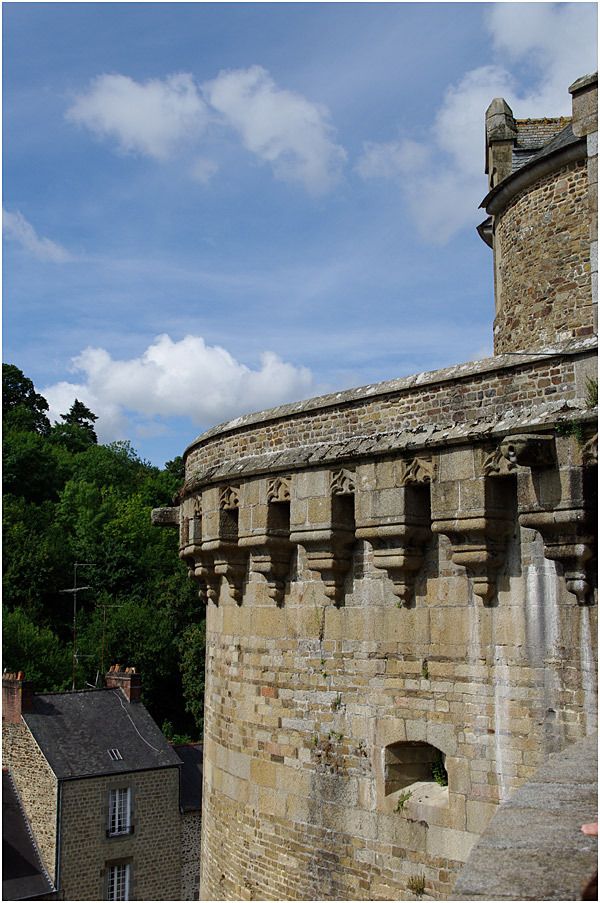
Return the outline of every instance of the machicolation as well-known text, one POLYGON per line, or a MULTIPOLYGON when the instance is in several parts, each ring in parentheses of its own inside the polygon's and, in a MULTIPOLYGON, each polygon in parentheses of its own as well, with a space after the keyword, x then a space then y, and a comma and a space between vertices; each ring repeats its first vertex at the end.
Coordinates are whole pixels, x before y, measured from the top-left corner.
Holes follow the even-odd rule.
POLYGON ((228 422, 199 437, 185 452, 186 480, 175 508, 158 511, 154 520, 180 529, 180 555, 198 582, 207 620, 201 899, 403 899, 451 897, 457 876, 496 811, 547 759, 596 730, 596 410, 589 390, 596 378, 597 194, 597 78, 587 76, 572 85, 573 117, 559 120, 515 120, 505 100, 493 100, 486 117, 486 152, 489 187, 480 235, 493 250, 496 308, 493 358, 294 404, 228 422))

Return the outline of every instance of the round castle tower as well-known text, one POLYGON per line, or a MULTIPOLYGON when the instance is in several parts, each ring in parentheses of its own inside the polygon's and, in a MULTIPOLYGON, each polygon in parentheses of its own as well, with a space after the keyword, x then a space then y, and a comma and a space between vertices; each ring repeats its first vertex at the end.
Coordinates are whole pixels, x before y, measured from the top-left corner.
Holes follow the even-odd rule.
POLYGON ((488 110, 489 217, 479 232, 494 247, 497 295, 495 358, 298 403, 236 419, 201 435, 185 452, 186 478, 176 507, 155 512, 155 523, 180 527, 180 554, 200 586, 207 627, 201 899, 379 899, 448 898, 462 865, 496 810, 550 755, 595 730, 595 674, 594 477, 598 451, 590 383, 596 367, 590 254, 595 156, 594 81, 587 78, 573 85, 574 124, 544 120, 543 154, 538 125, 516 122, 502 100, 488 110), (513 172, 513 156, 524 164, 513 172))
POLYGON ((494 353, 534 350, 593 334, 597 331, 596 311, 597 269, 597 171, 596 122, 597 75, 580 78, 569 89, 573 98, 573 119, 514 120, 512 111, 504 99, 495 98, 486 112, 486 162, 490 191, 482 203, 490 217, 479 229, 484 240, 494 248, 496 316, 494 326, 494 353))

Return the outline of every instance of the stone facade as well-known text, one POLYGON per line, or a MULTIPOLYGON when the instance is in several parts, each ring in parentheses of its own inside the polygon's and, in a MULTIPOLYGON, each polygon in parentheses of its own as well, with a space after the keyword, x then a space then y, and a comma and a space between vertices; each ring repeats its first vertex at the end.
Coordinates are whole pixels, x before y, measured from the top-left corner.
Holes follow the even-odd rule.
POLYGON ((65 781, 61 783, 60 900, 93 900, 106 899, 106 870, 108 864, 121 861, 131 863, 130 899, 147 900, 186 899, 181 896, 181 822, 179 810, 179 774, 177 768, 65 781), (108 838, 106 830, 108 822, 108 799, 110 789, 127 787, 131 790, 133 833, 108 838))
MULTIPOLYGON (((596 629, 594 540, 597 445, 593 391, 597 346, 590 327, 591 295, 588 164, 561 158, 565 129, 555 121, 550 140, 559 144, 540 174, 535 158, 500 178, 494 165, 485 240, 492 244, 503 286, 497 323, 497 357, 246 416, 204 433, 185 452, 186 478, 176 506, 156 513, 155 523, 180 527, 180 554, 198 582, 207 611, 204 780, 201 861, 201 899, 448 899, 457 874, 496 809, 552 753, 593 731, 596 725, 596 629), (541 207, 551 200, 555 239, 541 207), (536 287, 546 270, 544 298, 536 287), (536 229, 526 227, 525 218, 537 217, 536 229)), ((504 157, 513 137, 494 123, 504 157)), ((587 142, 568 138, 580 155, 587 142)), ((493 115, 508 115, 502 100, 493 115)))
POLYGON ((58 781, 24 723, 19 721, 15 723, 3 718, 2 731, 2 760, 4 764, 9 765, 25 814, 33 832, 45 868, 52 881, 56 881, 56 817, 58 797, 58 781))

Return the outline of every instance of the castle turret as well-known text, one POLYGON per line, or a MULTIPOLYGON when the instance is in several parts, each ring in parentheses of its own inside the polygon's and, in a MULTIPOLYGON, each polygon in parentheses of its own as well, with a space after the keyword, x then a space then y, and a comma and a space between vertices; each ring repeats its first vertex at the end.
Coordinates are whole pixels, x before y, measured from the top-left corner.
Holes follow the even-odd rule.
POLYGON ((515 120, 505 99, 495 98, 486 114, 486 168, 491 189, 481 205, 490 216, 479 228, 480 235, 494 250, 494 264, 496 315, 494 327, 494 353, 534 351, 593 335, 596 329, 597 245, 596 241, 597 167, 597 74, 577 80, 570 88, 573 98, 573 118, 515 120))

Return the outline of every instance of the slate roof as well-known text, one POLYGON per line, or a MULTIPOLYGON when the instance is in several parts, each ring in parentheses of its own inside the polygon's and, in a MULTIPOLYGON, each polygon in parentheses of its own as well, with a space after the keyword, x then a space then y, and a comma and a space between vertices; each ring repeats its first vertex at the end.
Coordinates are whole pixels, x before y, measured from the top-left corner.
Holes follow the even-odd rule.
POLYGON ((3 770, 2 777, 2 900, 17 900, 30 899, 55 892, 48 875, 44 869, 21 805, 15 786, 8 770, 3 770))
POLYGON ((23 718, 57 778, 65 779, 176 766, 180 766, 181 762, 142 703, 130 703, 121 689, 100 689, 62 693, 34 695, 30 711, 23 712, 23 718), (109 749, 117 749, 122 758, 114 760, 109 753, 109 749))
POLYGON ((181 775, 180 795, 181 805, 184 811, 201 810, 202 790, 203 746, 200 742, 196 744, 174 745, 173 747, 183 764, 181 775))
MULTIPOLYGON (((525 121, 531 128, 525 129, 518 120, 518 136, 512 154, 512 170, 513 174, 525 166, 569 145, 581 140, 574 135, 570 122, 558 130, 549 130, 549 121, 539 121, 540 129, 533 129, 538 123, 533 120, 525 121)), ((556 120, 556 124, 562 123, 564 120, 556 120)))

